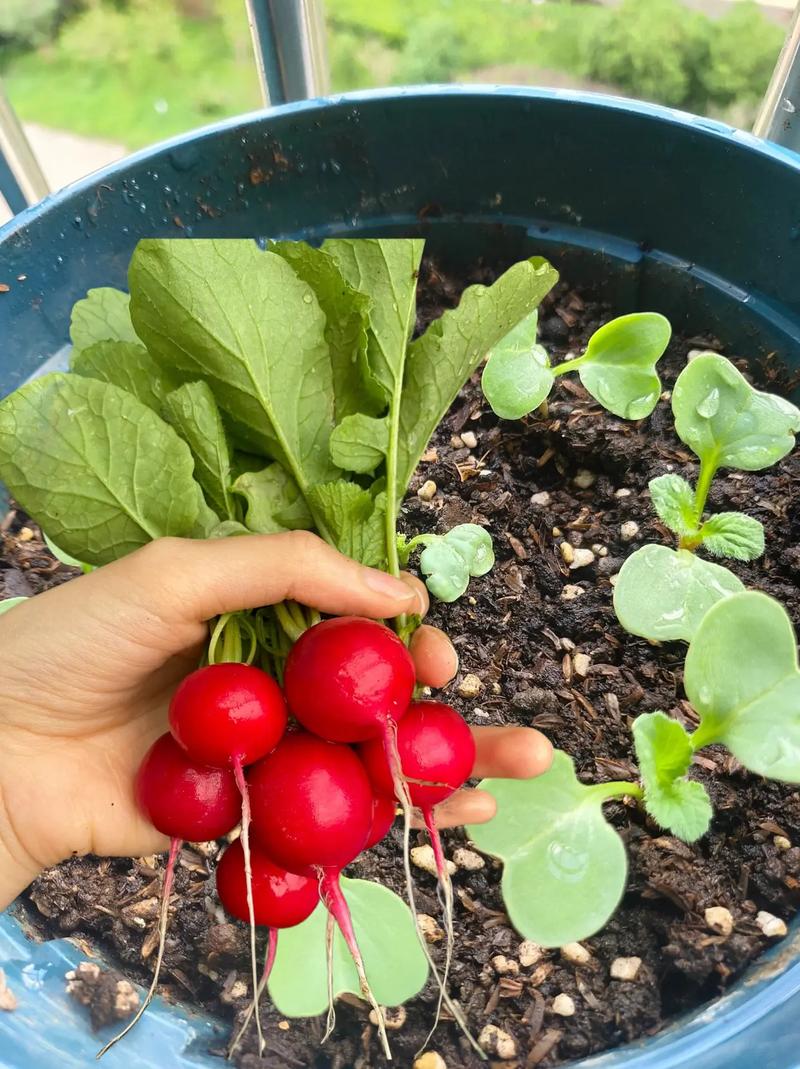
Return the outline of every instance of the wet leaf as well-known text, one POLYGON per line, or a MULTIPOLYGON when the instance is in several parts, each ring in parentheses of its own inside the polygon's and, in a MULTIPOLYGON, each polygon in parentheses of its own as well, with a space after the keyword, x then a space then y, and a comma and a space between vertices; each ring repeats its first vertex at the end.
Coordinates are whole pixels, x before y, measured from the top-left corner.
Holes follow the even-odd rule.
POLYGON ((687 696, 701 718, 695 745, 722 741, 745 767, 758 774, 785 782, 800 783, 800 684, 796 640, 790 618, 779 602, 759 592, 749 591, 726 599, 708 611, 690 644, 685 665, 684 680, 687 696))
POLYGON ((466 832, 479 849, 504 861, 502 884, 504 902, 512 923, 522 936, 550 948, 587 938, 603 927, 620 902, 626 883, 627 859, 621 838, 603 817, 603 785, 586 786, 577 779, 571 758, 557 750, 549 772, 529 780, 487 779, 480 786, 495 797, 498 807, 496 818, 485 824, 469 826, 466 832))
POLYGON ((554 384, 554 376, 549 367, 549 358, 545 349, 536 343, 538 319, 538 310, 534 310, 518 324, 489 351, 487 363, 481 379, 482 392, 495 414, 504 419, 519 419, 534 410, 546 400, 554 384))
POLYGON ((87 348, 97 342, 104 341, 116 341, 140 343, 132 325, 129 308, 130 299, 128 294, 110 287, 101 287, 88 290, 86 298, 75 303, 71 312, 70 337, 76 352, 87 348))
POLYGON ((669 321, 659 313, 643 312, 621 316, 600 327, 591 337, 585 354, 581 357, 578 370, 581 381, 590 394, 609 411, 622 418, 633 420, 641 419, 649 415, 657 403, 661 393, 661 384, 655 369, 671 338, 671 327, 669 321))
POLYGON ((694 532, 697 526, 695 514, 695 496, 693 488, 685 479, 675 474, 666 474, 651 480, 648 484, 654 509, 663 523, 678 535, 688 535, 694 532))
POLYGON ((783 398, 755 390, 729 360, 715 353, 705 353, 692 360, 679 375, 672 393, 672 406, 677 434, 711 470, 728 467, 751 471, 763 469, 777 462, 795 447, 795 435, 800 428, 800 410, 783 398))
POLYGON ((765 544, 764 526, 756 519, 735 511, 713 515, 703 525, 700 532, 704 548, 714 555, 745 561, 756 559, 764 553, 765 544))
MULTIPOLYGON (((397 1006, 418 994, 427 980, 428 966, 418 942, 413 918, 406 904, 389 889, 373 882, 343 878, 340 883, 351 912, 356 936, 363 955, 368 980, 379 1004, 386 1006, 397 1006)), ((288 1017, 316 1016, 326 1011, 328 1003, 327 970, 325 943, 327 912, 321 903, 312 915, 300 925, 280 932, 277 955, 269 982, 269 992, 279 1012, 288 1017)), ((360 989, 356 971, 338 928, 334 934, 333 957, 333 988, 335 998, 347 991, 360 997, 360 989)))
POLYGON ((615 612, 622 626, 630 633, 655 641, 683 640, 690 641, 708 610, 720 600, 743 591, 745 587, 734 574, 722 566, 701 559, 688 550, 674 550, 662 545, 646 545, 629 556, 619 572, 613 598, 615 612))

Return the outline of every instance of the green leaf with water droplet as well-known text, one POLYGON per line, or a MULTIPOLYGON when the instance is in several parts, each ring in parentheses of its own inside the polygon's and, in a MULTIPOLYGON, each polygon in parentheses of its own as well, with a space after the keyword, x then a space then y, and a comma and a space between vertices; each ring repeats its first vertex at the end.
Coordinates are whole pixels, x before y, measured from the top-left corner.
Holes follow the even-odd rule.
POLYGON ((750 471, 763 469, 775 463, 790 452, 795 444, 795 435, 800 429, 800 410, 783 398, 754 389, 732 363, 718 354, 704 353, 689 362, 676 381, 672 396, 672 406, 677 434, 712 471, 724 466, 750 471))
POLYGON ((590 394, 609 411, 622 418, 634 420, 642 419, 650 414, 657 403, 661 393, 661 384, 655 368, 670 341, 671 329, 669 321, 659 313, 641 312, 615 318, 595 332, 590 339, 585 354, 579 359, 578 370, 581 381, 590 394))
POLYGON ((344 470, 365 474, 372 473, 384 460, 389 444, 389 424, 387 418, 375 418, 360 413, 345 417, 333 430, 330 441, 331 455, 334 463, 344 470))
POLYGON ((796 639, 790 618, 779 602, 759 592, 747 591, 724 600, 708 611, 690 644, 684 670, 684 685, 690 702, 701 718, 694 742, 696 746, 722 741, 745 767, 761 776, 792 783, 800 783, 800 683, 796 639))
MULTIPOLYGON (((427 981, 428 966, 419 944, 412 915, 405 902, 387 888, 373 882, 343 878, 340 883, 351 913, 356 936, 363 956, 367 978, 379 1004, 386 1006, 397 1006, 418 994, 427 981)), ((321 903, 312 915, 300 925, 280 931, 276 958, 268 985, 269 993, 278 1011, 286 1017, 311 1017, 325 1012, 328 1004, 326 945, 327 912, 321 903)), ((338 928, 333 936, 333 990, 335 998, 346 992, 360 997, 360 988, 356 971, 338 928)))
POLYGON ((205 381, 187 382, 164 398, 163 415, 189 446, 195 461, 195 477, 200 484, 209 505, 221 517, 232 519, 236 517, 235 504, 231 495, 232 476, 229 443, 213 393, 205 381))
POLYGON ((162 405, 168 393, 176 388, 180 382, 166 370, 159 366, 140 342, 106 340, 97 342, 79 351, 73 352, 70 369, 73 373, 117 385, 131 394, 158 414, 162 415, 162 405))
POLYGON ((536 343, 538 310, 534 310, 518 324, 490 350, 481 381, 482 392, 495 414, 504 419, 518 419, 534 410, 546 400, 552 388, 554 380, 546 350, 536 343))
POLYGON ((708 794, 702 784, 686 779, 694 751, 689 735, 680 723, 661 712, 640 715, 633 723, 633 734, 638 764, 645 792, 644 803, 647 811, 659 825, 686 842, 693 842, 707 832, 713 813, 708 794))
POLYGON ((727 512, 711 516, 703 525, 699 533, 705 548, 714 555, 745 561, 756 559, 765 552, 765 538, 763 525, 754 518, 738 512, 727 512))
POLYGON ((0 616, 8 612, 22 602, 29 600, 27 597, 21 596, 19 597, 14 597, 0 600, 0 616))
POLYGON ((662 545, 647 545, 630 555, 621 567, 614 590, 614 609, 621 624, 629 632, 653 641, 690 640, 709 609, 721 599, 743 591, 745 587, 734 574, 722 566, 701 559, 687 550, 674 550, 662 545))
POLYGON ((685 479, 675 474, 666 474, 651 480, 648 484, 654 509, 663 523, 678 535, 689 535, 696 531, 695 513, 695 496, 692 487, 685 479))
POLYGON ((503 860, 502 892, 509 918, 522 936, 550 948, 587 938, 602 928, 617 907, 624 891, 627 873, 627 858, 621 838, 603 817, 603 785, 587 786, 578 781, 571 758, 557 750, 549 772, 528 780, 487 779, 480 786, 494 796, 498 807, 496 816, 486 824, 469 826, 466 832, 480 850, 503 860))

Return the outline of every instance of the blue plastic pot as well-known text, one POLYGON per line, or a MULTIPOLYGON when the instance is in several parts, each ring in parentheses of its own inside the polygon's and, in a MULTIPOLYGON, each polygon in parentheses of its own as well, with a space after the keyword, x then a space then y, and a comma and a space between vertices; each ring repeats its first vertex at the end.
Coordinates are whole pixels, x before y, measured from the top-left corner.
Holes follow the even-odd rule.
MULTIPOLYGON (((64 351, 70 307, 91 285, 125 285, 125 269, 140 236, 257 236, 314 238, 347 232, 426 235, 431 246, 454 262, 475 257, 546 254, 570 280, 587 282, 605 292, 620 311, 644 307, 665 312, 679 331, 712 329, 730 350, 800 365, 800 158, 717 123, 648 105, 593 95, 529 90, 443 87, 362 94, 294 105, 226 122, 129 158, 32 208, 0 230, 0 281, 11 288, 0 296, 0 396, 64 351)), ((649 1041, 580 1062, 581 1069, 799 1069, 800 926, 724 997, 649 1041)), ((6 1069, 88 1066, 99 1043, 64 994, 63 972, 86 954, 65 940, 38 945, 28 941, 12 911, 0 919, 0 963, 20 1000, 17 1011, 0 1015, 0 1065, 6 1069)), ((112 1067, 215 1066, 222 1064, 206 1052, 220 1025, 191 1016, 185 1008, 158 1003, 136 1032, 104 1062, 112 1067)))

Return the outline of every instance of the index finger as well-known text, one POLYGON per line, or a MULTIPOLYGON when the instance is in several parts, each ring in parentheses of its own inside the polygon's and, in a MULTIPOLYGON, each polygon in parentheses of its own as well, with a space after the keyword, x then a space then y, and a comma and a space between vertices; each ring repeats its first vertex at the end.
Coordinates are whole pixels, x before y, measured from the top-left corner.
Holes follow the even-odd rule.
POLYGON ((471 727, 476 744, 476 759, 472 775, 479 778, 492 777, 526 779, 540 775, 549 769, 553 758, 553 747, 549 740, 538 730, 524 727, 471 727))

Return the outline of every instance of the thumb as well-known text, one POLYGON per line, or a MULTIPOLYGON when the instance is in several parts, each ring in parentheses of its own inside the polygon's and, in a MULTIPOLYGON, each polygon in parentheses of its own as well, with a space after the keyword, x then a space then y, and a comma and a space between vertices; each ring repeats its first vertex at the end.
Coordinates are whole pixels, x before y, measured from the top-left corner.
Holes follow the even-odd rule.
POLYGON ((401 580, 351 560, 308 531, 296 531, 271 535, 247 535, 211 540, 160 539, 95 574, 117 570, 130 581, 146 584, 149 604, 162 619, 179 622, 204 621, 223 613, 255 608, 291 599, 326 613, 340 615, 352 614, 381 619, 424 610, 417 590, 401 580))

